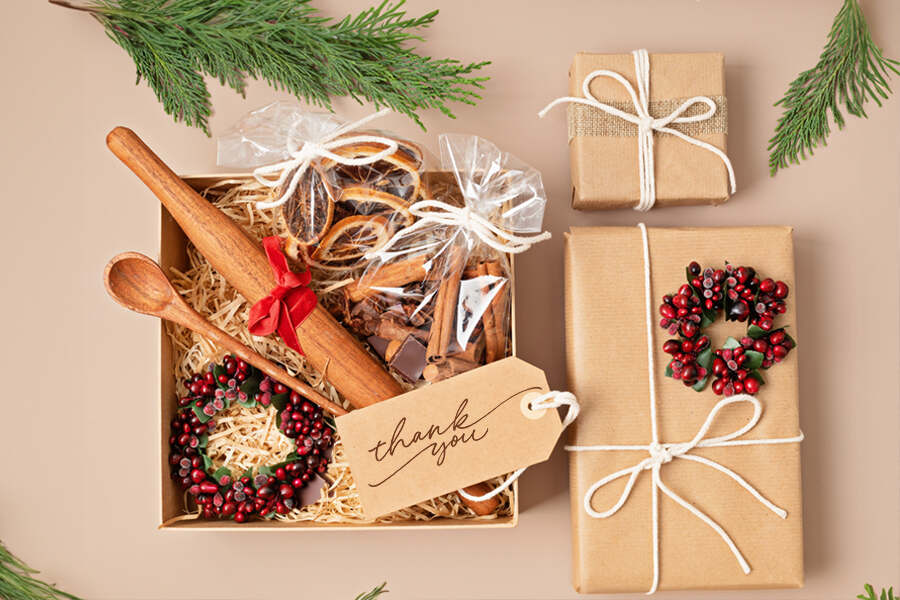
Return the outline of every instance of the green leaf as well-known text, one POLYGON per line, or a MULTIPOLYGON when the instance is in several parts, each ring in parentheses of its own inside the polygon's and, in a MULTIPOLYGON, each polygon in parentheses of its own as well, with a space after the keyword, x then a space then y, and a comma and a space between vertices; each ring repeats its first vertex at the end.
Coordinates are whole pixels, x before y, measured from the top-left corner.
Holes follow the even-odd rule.
POLYGON ((761 385, 766 383, 761 373, 757 370, 753 370, 748 373, 748 377, 751 377, 757 380, 761 385))
POLYGON ((696 391, 701 391, 705 388, 707 384, 709 379, 709 375, 708 375, 699 380, 691 387, 696 391))
POLYGON ((665 372, 665 376, 670 377, 672 377, 673 373, 673 368, 672 370, 671 364, 667 364, 665 372))
POLYGON ((204 465, 204 470, 208 471, 213 465, 213 462, 205 453, 201 455, 203 459, 204 465))
POLYGON ((733 337, 728 337, 726 341, 723 345, 723 349, 732 349, 736 348, 741 347, 741 343, 733 337))
POLYGON ((259 385, 263 378, 262 374, 258 371, 253 371, 238 388, 243 392, 251 399, 259 390, 259 385))
POLYGON ((203 407, 199 407, 194 405, 192 409, 195 415, 197 416, 201 423, 206 423, 212 418, 203 412, 203 407))
POLYGON ((762 364, 764 357, 762 353, 756 351, 750 350, 745 350, 744 355, 748 357, 748 358, 741 367, 751 370, 759 369, 762 364))
POLYGON ((227 381, 223 383, 219 381, 219 375, 226 375, 227 378, 227 373, 225 369, 222 365, 215 364, 212 370, 216 383, 218 387, 224 390, 228 390, 227 381))
POLYGON ((766 336, 767 332, 758 326, 753 324, 748 327, 747 335, 753 339, 758 339, 766 336))
POLYGON ((247 469, 242 473, 241 477, 250 477, 252 480, 253 474, 253 470, 251 469, 247 469))
POLYGON ((286 406, 291 394, 289 391, 284 393, 272 395, 271 399, 271 403, 279 412, 283 410, 286 406))
POLYGON ((714 323, 717 315, 715 311, 711 311, 704 308, 701 314, 701 320, 699 324, 700 329, 704 329, 714 323))
POLYGON ((202 449, 207 447, 209 438, 208 434, 203 434, 197 439, 199 439, 199 443, 198 447, 202 449))
POLYGON ((267 476, 267 477, 275 475, 274 470, 271 466, 264 465, 257 468, 257 473, 263 475, 267 476))
POLYGON ((697 357, 697 364, 706 369, 710 369, 714 358, 714 354, 711 347, 708 347, 700 353, 697 357))
POLYGON ((212 476, 215 480, 218 483, 222 478, 226 476, 231 477, 232 475, 230 469, 226 467, 222 466, 217 469, 212 476))
POLYGON ((792 344, 792 349, 797 347, 797 343, 795 339, 786 332, 788 331, 784 331, 785 335, 785 339, 790 340, 792 344))
POLYGON ((246 408, 252 408, 257 406, 257 402, 253 396, 249 396, 247 401, 236 400, 238 404, 246 408))

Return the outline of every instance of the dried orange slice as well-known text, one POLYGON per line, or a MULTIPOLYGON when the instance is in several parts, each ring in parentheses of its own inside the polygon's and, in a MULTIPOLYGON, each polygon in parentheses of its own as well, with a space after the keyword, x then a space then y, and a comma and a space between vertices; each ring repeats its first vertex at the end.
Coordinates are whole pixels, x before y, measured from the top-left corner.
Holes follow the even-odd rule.
MULTIPOLYGON (((399 148, 395 153, 371 164, 354 166, 344 165, 328 159, 322 161, 322 167, 328 170, 336 184, 341 187, 368 187, 394 195, 408 202, 415 200, 420 193, 421 183, 420 171, 423 160, 421 150, 413 144, 398 140, 399 148)), ((384 144, 370 143, 344 145, 333 150, 335 154, 348 158, 360 158, 374 155, 386 148, 384 144)))
POLYGON ((414 219, 408 208, 408 202, 397 196, 376 189, 364 187, 345 187, 341 192, 339 205, 346 205, 354 212, 361 215, 377 215, 382 214, 388 217, 391 221, 403 226, 411 225, 414 219))
MULTIPOLYGON (((282 212, 289 235, 299 244, 304 245, 316 244, 332 226, 334 211, 334 192, 323 173, 314 163, 308 167, 298 183, 297 188, 282 207, 282 212)), ((293 176, 293 172, 285 181, 289 182, 293 176)), ((280 196, 280 190, 275 193, 280 196)))
POLYGON ((351 267, 369 251, 383 246, 390 239, 391 230, 388 219, 382 216, 370 215, 346 217, 334 225, 322 239, 311 256, 313 262, 322 268, 340 269, 351 267))

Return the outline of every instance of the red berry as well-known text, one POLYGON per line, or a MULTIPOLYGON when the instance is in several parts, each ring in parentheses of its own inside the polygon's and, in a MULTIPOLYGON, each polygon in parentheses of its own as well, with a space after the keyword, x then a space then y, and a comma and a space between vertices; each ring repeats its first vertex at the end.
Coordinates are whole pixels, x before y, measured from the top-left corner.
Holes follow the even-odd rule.
POLYGON ((752 377, 748 377, 744 382, 744 386, 745 392, 752 395, 757 393, 759 389, 760 385, 757 379, 752 377))

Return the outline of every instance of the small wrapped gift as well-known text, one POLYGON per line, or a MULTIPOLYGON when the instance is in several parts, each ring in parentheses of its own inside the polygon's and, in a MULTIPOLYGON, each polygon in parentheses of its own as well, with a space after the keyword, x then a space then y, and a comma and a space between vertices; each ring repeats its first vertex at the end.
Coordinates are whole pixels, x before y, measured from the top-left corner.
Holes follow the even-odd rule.
POLYGON ((575 589, 584 593, 687 589, 778 588, 803 586, 803 570, 797 356, 792 335, 796 333, 792 236, 790 227, 645 228, 641 227, 576 228, 567 236, 565 261, 568 382, 583 408, 570 440, 570 484, 573 533, 573 577, 575 589), (691 373, 682 354, 685 327, 693 346, 723 350, 727 359, 713 367, 701 351, 691 373), (753 290, 749 320, 738 291, 742 281, 753 290), (710 315, 703 310, 705 298, 718 303, 717 289, 730 299, 710 315), (746 366, 740 388, 736 377, 723 388, 719 376, 737 375, 746 366), (698 306, 699 333, 691 329, 693 306, 698 306), (779 339, 785 351, 770 352, 773 344, 758 344, 779 339), (685 316, 671 312, 670 305, 686 308, 685 316), (716 272, 700 270, 693 262, 716 268, 716 272))
POLYGON ((725 95, 724 56, 720 53, 648 54, 645 49, 629 54, 576 54, 569 73, 569 97, 557 99, 542 111, 542 115, 555 104, 567 103, 571 172, 574 208, 591 210, 629 207, 646 210, 655 205, 664 206, 723 203, 735 192, 734 175, 726 155, 727 107, 725 95))

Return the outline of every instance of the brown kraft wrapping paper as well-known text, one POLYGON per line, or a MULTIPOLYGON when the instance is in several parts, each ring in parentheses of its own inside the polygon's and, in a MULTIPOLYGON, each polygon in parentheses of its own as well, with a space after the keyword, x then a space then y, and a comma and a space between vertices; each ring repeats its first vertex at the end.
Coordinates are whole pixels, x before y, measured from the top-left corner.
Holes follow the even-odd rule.
MULTIPOLYGON (((660 590, 802 587, 803 569, 800 443, 693 449, 692 453, 721 463, 743 477, 765 497, 788 512, 785 520, 772 513, 728 476, 708 466, 676 458, 660 468, 662 482, 722 526, 753 569, 746 576, 725 543, 710 527, 661 492, 659 496, 660 590)), ((651 438, 641 231, 637 227, 574 228, 567 236, 565 256, 567 359, 569 386, 583 408, 569 438, 572 445, 648 444, 651 438)), ((685 280, 685 266, 692 260, 713 267, 729 263, 754 266, 761 275, 785 281, 790 287, 786 313, 776 320, 776 326, 787 326, 800 345, 784 361, 763 372, 766 382, 756 396, 764 404, 761 421, 740 439, 783 438, 799 434, 797 356, 803 341, 797 330, 792 232, 790 227, 727 227, 719 228, 649 228, 654 348, 660 442, 680 442, 692 439, 719 398, 708 387, 700 393, 664 375, 667 357, 660 348, 669 335, 657 325, 657 309, 663 295, 675 292, 685 280)), ((652 584, 651 472, 643 471, 623 507, 607 519, 591 518, 583 509, 584 494, 593 483, 648 456, 645 451, 570 452, 570 490, 573 533, 573 583, 578 592, 646 592, 652 584)), ((741 427, 753 415, 750 404, 735 404, 722 409, 708 436, 723 435, 741 427)), ((729 336, 742 337, 747 325, 720 319, 704 330, 715 349, 729 336)), ((592 507, 601 512, 614 504, 624 489, 626 477, 602 487, 592 498, 592 507)))
MULTIPOLYGON (((574 189, 573 208, 590 210, 635 207, 640 197, 638 158, 638 141, 634 124, 610 132, 608 128, 623 120, 605 114, 600 117, 606 127, 584 125, 589 112, 600 113, 595 109, 574 104, 568 104, 571 176, 574 189)), ((727 123, 727 104, 725 97, 724 56, 720 53, 651 54, 650 59, 650 114, 655 117, 665 116, 687 99, 696 96, 707 96, 717 103, 717 113, 709 121, 672 125, 690 136, 726 151, 727 123)), ((720 158, 711 152, 667 134, 654 133, 654 152, 656 183, 656 206, 669 206, 724 203, 729 197, 728 171, 720 158)), ((577 53, 569 72, 569 95, 582 97, 582 82, 593 70, 604 69, 618 72, 637 90, 633 54, 601 54, 577 53)), ((631 113, 635 112, 628 92, 620 83, 608 77, 597 77, 591 82, 590 91, 599 100, 631 113)), ((706 106, 695 106, 686 116, 706 111, 706 106)))

